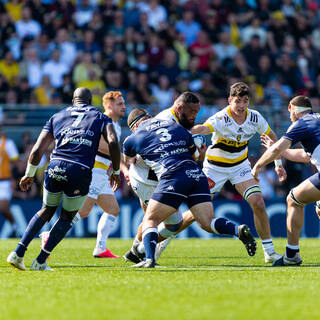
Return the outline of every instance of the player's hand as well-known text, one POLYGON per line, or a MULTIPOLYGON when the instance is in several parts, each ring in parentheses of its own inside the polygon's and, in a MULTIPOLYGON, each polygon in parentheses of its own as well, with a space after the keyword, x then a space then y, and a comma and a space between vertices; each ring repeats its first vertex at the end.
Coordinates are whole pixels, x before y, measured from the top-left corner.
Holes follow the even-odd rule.
POLYGON ((112 191, 114 192, 119 189, 119 188, 121 184, 121 180, 120 175, 119 175, 112 173, 112 175, 110 177, 110 186, 112 187, 112 191))
POLYGON ((268 135, 264 134, 262 134, 261 137, 260 136, 262 146, 263 146, 268 149, 269 148, 274 144, 274 142, 268 135))
POLYGON ((286 170, 285 170, 283 166, 277 166, 276 165, 275 170, 278 176, 280 182, 282 182, 286 180, 287 176, 286 170))
POLYGON ((252 175, 255 180, 259 182, 259 178, 258 177, 260 173, 261 169, 262 168, 258 168, 256 165, 252 168, 251 173, 252 175))
POLYGON ((205 157, 206 149, 207 151, 207 147, 204 143, 203 145, 202 143, 201 148, 198 148, 197 146, 197 148, 199 152, 198 162, 199 161, 204 161, 205 157))
POLYGON ((23 176, 20 181, 19 184, 20 188, 22 191, 26 191, 30 188, 33 183, 34 179, 34 177, 31 177, 23 176))

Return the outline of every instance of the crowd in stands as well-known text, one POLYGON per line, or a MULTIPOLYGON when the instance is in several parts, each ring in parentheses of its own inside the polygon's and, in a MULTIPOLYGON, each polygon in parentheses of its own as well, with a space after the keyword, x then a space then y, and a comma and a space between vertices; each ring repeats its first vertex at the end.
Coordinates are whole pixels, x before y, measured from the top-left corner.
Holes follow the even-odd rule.
MULTIPOLYGON (((44 106, 52 104, 67 104, 71 103, 73 89, 82 85, 93 91, 93 105, 100 106, 102 95, 108 90, 121 90, 128 105, 135 106, 145 104, 158 111, 169 106, 178 94, 186 90, 197 92, 203 105, 226 106, 229 86, 236 81, 244 81, 251 85, 252 93, 251 105, 269 106, 274 112, 286 112, 284 107, 293 95, 300 94, 309 95, 314 106, 320 106, 320 0, 148 0, 144 1, 130 0, 56 0, 0 0, 0 102, 9 104, 26 103, 39 104, 44 106)), ((275 178, 266 172, 266 180, 270 181, 275 178)))
POLYGON ((204 105, 225 105, 228 86, 239 79, 251 84, 253 91, 253 104, 273 106, 277 111, 293 94, 305 94, 311 97, 316 105, 320 105, 320 75, 320 19, 319 0, 155 0, 140 1, 106 0, 26 0, 1 0, 0 8, 0 103, 37 103, 43 105, 69 103, 73 89, 78 86, 86 86, 94 91, 94 104, 100 105, 101 97, 106 90, 121 90, 129 105, 146 104, 167 107, 176 95, 187 89, 199 93, 204 105))

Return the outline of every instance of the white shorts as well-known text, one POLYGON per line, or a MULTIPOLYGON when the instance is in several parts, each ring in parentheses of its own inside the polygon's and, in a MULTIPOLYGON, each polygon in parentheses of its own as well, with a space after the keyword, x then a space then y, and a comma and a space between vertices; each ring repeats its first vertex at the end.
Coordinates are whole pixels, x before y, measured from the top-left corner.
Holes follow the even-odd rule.
POLYGON ((250 163, 248 159, 238 165, 231 167, 221 167, 214 165, 210 164, 206 159, 203 165, 203 171, 208 178, 210 178, 209 182, 210 192, 212 193, 219 192, 223 186, 228 180, 234 185, 254 178, 251 173, 251 167, 250 163))
MULTIPOLYGON (((152 186, 144 183, 138 180, 131 176, 130 175, 130 180, 131 186, 134 191, 140 200, 147 206, 152 195, 154 190, 155 190, 156 186, 152 186)), ((173 214, 163 221, 166 224, 176 224, 180 223, 183 219, 182 214, 178 211, 173 214)))
POLYGON ((11 181, 9 180, 3 180, 1 181, 0 182, 0 200, 11 200, 12 196, 11 181))
POLYGON ((106 170, 98 168, 93 168, 92 171, 92 178, 91 183, 89 189, 88 197, 90 197, 94 199, 97 199, 99 195, 103 194, 107 194, 114 195, 114 191, 113 193, 112 188, 110 185, 110 179, 108 175, 106 170))

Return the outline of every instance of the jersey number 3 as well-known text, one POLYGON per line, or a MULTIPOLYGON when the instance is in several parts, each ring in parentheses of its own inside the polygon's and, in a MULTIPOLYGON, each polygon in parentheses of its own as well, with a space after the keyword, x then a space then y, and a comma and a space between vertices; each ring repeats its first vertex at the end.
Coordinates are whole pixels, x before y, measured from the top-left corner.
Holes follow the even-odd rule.
POLYGON ((169 134, 168 130, 164 128, 162 128, 158 130, 157 129, 156 134, 161 135, 160 140, 160 141, 165 142, 169 141, 170 139, 171 141, 172 136, 173 135, 169 134))

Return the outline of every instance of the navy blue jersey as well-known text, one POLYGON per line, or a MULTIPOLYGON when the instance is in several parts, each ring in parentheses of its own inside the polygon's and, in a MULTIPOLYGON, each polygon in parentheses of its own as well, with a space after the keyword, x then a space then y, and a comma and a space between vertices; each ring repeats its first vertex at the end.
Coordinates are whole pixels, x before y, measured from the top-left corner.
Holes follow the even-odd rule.
POLYGON ((186 129, 172 120, 159 120, 154 118, 143 122, 135 131, 135 132, 124 141, 123 153, 129 157, 133 157, 139 154, 148 166, 154 170, 158 178, 164 173, 174 169, 182 164, 189 161, 194 162, 191 152, 195 151, 194 142, 192 136, 186 129))
POLYGON ((87 105, 80 105, 66 108, 55 114, 48 120, 43 129, 51 133, 55 140, 55 148, 52 153, 51 159, 62 159, 71 162, 77 163, 91 169, 94 163, 96 153, 98 149, 101 134, 104 128, 108 123, 112 123, 112 120, 107 116, 94 107, 87 105))
POLYGON ((307 114, 292 124, 288 129, 286 133, 283 137, 291 141, 293 145, 299 142, 301 142, 302 145, 307 154, 311 157, 311 162, 316 165, 319 171, 320 159, 320 115, 317 113, 310 112, 312 113, 307 114))

